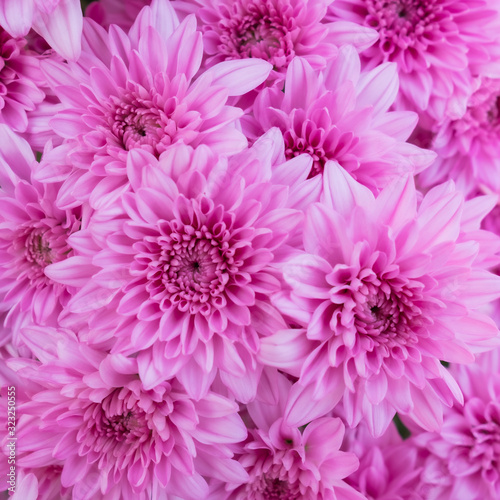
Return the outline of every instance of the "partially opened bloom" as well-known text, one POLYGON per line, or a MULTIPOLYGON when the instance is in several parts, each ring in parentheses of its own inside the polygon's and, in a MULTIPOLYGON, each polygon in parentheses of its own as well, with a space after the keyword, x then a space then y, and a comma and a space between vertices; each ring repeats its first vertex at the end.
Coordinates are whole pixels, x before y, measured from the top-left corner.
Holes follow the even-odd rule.
POLYGON ((321 175, 328 160, 335 160, 355 178, 375 191, 383 187, 392 179, 406 172, 415 173, 426 167, 435 155, 405 142, 417 123, 417 115, 411 112, 388 112, 398 92, 398 78, 395 65, 384 64, 369 72, 361 73, 359 57, 352 47, 346 46, 341 49, 337 58, 329 63, 325 72, 315 71, 304 58, 295 58, 287 70, 284 92, 279 88, 266 89, 259 95, 254 106, 255 119, 245 118, 248 134, 257 136, 271 127, 277 127, 282 131, 285 142, 285 151, 288 159, 306 153, 312 157, 313 163, 308 173, 309 177, 321 175))
MULTIPOLYGON (((303 218, 300 211, 289 207, 294 204, 287 185, 272 184, 265 179, 271 166, 257 157, 250 168, 237 173, 225 160, 214 157, 206 147, 192 148, 179 144, 164 152, 159 161, 148 153, 136 151, 130 154, 127 167, 132 189, 122 197, 124 213, 114 219, 102 221, 81 234, 79 255, 51 268, 51 277, 63 284, 79 281, 80 289, 68 305, 65 321, 72 321, 74 313, 91 315, 91 326, 108 338, 114 333, 118 339, 112 350, 130 354, 140 351, 138 358, 141 375, 148 386, 177 373, 192 395, 202 394, 211 382, 216 368, 221 368, 223 381, 238 394, 239 401, 247 401, 254 396, 260 368, 253 358, 258 348, 259 336, 269 334, 285 325, 278 311, 270 305, 269 296, 280 288, 279 274, 275 267, 291 250, 285 242, 303 218)), ((97 334, 93 341, 103 340, 97 334)), ((294 196, 302 197, 300 189, 294 196)))
POLYGON ((430 146, 438 154, 433 165, 420 175, 418 183, 423 187, 431 187, 450 178, 454 179, 460 189, 467 195, 473 195, 476 190, 500 192, 500 151, 499 147, 500 133, 500 79, 482 78, 477 89, 468 100, 465 114, 459 120, 446 119, 435 131, 435 135, 430 146))
POLYGON ((76 60, 79 56, 81 48, 82 18, 81 4, 79 0, 54 0, 44 1, 22 0, 3 0, 0 5, 0 24, 12 37, 22 37, 28 34, 31 28, 41 35, 60 55, 67 59, 76 60))
POLYGON ((466 100, 472 90, 472 76, 476 76, 482 67, 488 67, 489 72, 496 72, 489 63, 498 42, 498 31, 500 20, 495 3, 490 0, 475 0, 457 3, 453 0, 402 0, 390 1, 368 0, 336 0, 330 7, 330 18, 351 21, 377 30, 379 34, 378 42, 363 53, 364 60, 370 69, 389 60, 397 64, 401 87, 397 102, 402 108, 427 113, 431 120, 441 121, 447 116, 458 118, 464 113, 466 100))
POLYGON ((45 328, 34 328, 23 331, 23 341, 29 346, 37 360, 12 360, 11 365, 21 378, 37 380, 41 388, 30 394, 30 401, 19 407, 17 467, 30 469, 52 465, 61 467, 61 486, 73 489, 73 497, 89 499, 156 498, 156 491, 164 490, 163 494, 190 500, 204 499, 209 488, 197 468, 203 469, 203 476, 214 476, 227 481, 245 481, 246 473, 234 459, 228 445, 246 439, 246 428, 237 413, 239 405, 212 392, 197 400, 190 399, 179 380, 171 379, 149 390, 145 389, 137 370, 137 360, 117 355, 111 356, 80 343, 71 332, 45 328), (93 477, 93 483, 85 493, 79 485, 89 477, 93 477), (211 470, 207 470, 206 463, 211 463, 211 470))
POLYGON ((4 123, 17 132, 24 132, 28 125, 27 112, 34 110, 37 104, 44 99, 45 93, 38 87, 43 80, 37 57, 26 49, 27 40, 20 38, 13 38, 0 27, 0 123, 4 123))
POLYGON ((427 498, 448 500, 463 498, 493 500, 500 496, 500 452, 498 444, 500 437, 500 354, 497 350, 481 356, 476 364, 469 366, 453 366, 451 370, 463 391, 465 401, 463 406, 456 405, 445 412, 443 427, 439 433, 422 433, 414 438, 424 460, 424 470, 421 477, 420 491, 427 498))
POLYGON ((374 43, 377 38, 376 32, 370 28, 360 26, 350 22, 338 22, 325 23, 324 18, 331 0, 322 0, 311 2, 303 0, 217 0, 208 4, 194 0, 203 7, 196 13, 202 22, 201 27, 204 34, 205 50, 208 56, 207 61, 209 66, 225 60, 248 58, 260 58, 268 61, 273 65, 272 79, 282 79, 287 67, 295 56, 304 57, 314 68, 323 68, 327 60, 335 56, 338 47, 349 42, 361 51, 374 43))
POLYGON ((181 142, 196 147, 203 144, 208 145, 213 151, 231 154, 244 149, 248 141, 235 125, 243 110, 225 105, 229 95, 239 95, 252 89, 266 79, 271 67, 269 63, 255 59, 246 61, 232 61, 215 66, 195 79, 203 56, 202 36, 196 29, 195 16, 189 16, 180 24, 170 4, 165 0, 157 0, 142 10, 128 35, 113 24, 108 32, 90 20, 86 19, 83 36, 84 46, 81 58, 74 64, 47 62, 43 66, 55 93, 65 105, 65 109, 57 114, 50 122, 56 132, 75 146, 69 158, 76 169, 63 186, 69 204, 72 197, 90 201, 95 208, 111 202, 127 188, 126 159, 130 151, 140 149, 158 156, 173 144, 181 142))
POLYGON ((486 270, 497 262, 491 258, 499 249, 500 240, 495 235, 479 230, 480 221, 496 202, 494 197, 483 197, 464 203, 463 196, 455 190, 451 181, 428 192, 419 204, 412 177, 403 177, 388 185, 377 198, 332 161, 326 165, 323 203, 312 205, 307 212, 303 240, 305 251, 284 264, 283 273, 290 290, 276 297, 274 303, 301 328, 281 331, 262 340, 261 361, 300 376, 299 384, 288 407, 286 420, 291 424, 300 424, 324 413, 342 399, 348 423, 355 426, 363 417, 374 435, 382 434, 396 412, 409 415, 425 429, 438 429, 442 421, 443 405, 451 406, 455 399, 462 401, 461 390, 439 360, 461 363, 474 362, 474 353, 490 348, 498 343, 498 331, 493 321, 477 309, 500 296, 500 278, 486 270))
POLYGON ((5 125, 0 125, 0 140, 4 146, 0 152, 0 286, 2 301, 2 310, 8 313, 5 319, 7 325, 12 328, 23 322, 23 318, 43 324, 55 320, 70 297, 67 287, 51 280, 46 274, 46 270, 52 265, 65 259, 73 253, 69 240, 71 234, 80 229, 85 222, 86 209, 82 207, 70 210, 61 210, 56 207, 59 184, 44 185, 34 179, 38 165, 27 142, 17 136, 5 125))
POLYGON ((210 496, 211 499, 252 500, 274 499, 279 500, 361 500, 365 498, 345 483, 344 479, 357 469, 358 460, 352 452, 339 451, 344 435, 344 426, 339 418, 327 417, 318 419, 308 424, 304 430, 288 426, 282 421, 291 384, 282 374, 268 372, 265 385, 260 386, 259 399, 247 405, 249 434, 243 449, 237 453, 238 460, 248 473, 248 481, 235 488, 230 482, 226 487, 226 493, 220 488, 217 495, 210 496))

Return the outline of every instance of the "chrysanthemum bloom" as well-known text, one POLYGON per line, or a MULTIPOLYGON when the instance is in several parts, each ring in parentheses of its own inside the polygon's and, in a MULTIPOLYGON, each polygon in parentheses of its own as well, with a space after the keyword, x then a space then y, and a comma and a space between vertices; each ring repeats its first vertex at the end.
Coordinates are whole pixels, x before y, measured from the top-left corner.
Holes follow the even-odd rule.
POLYGON ((478 75, 480 67, 489 63, 490 57, 489 47, 495 47, 500 26, 496 4, 490 0, 474 0, 458 3, 453 0, 398 0, 394 1, 374 0, 335 0, 330 7, 330 18, 345 20, 376 29, 379 34, 378 42, 363 53, 364 62, 371 68, 388 61, 397 63, 401 85, 398 103, 402 108, 426 112, 434 120, 441 121, 447 115, 456 118, 463 114, 466 99, 471 91, 472 76, 478 75))
POLYGON ((238 486, 232 483, 216 485, 212 483, 212 494, 208 497, 212 500, 262 500, 266 499, 285 500, 360 500, 365 498, 344 482, 346 477, 357 469, 358 460, 352 452, 339 451, 344 435, 344 426, 339 418, 326 417, 318 419, 308 424, 304 430, 288 426, 282 421, 288 397, 292 384, 283 375, 269 371, 259 387, 259 399, 247 405, 246 409, 249 431, 249 435, 242 450, 237 452, 238 460, 248 473, 248 481, 238 486))
POLYGON ((24 37, 33 28, 38 33, 62 56, 67 59, 76 60, 79 56, 81 48, 82 18, 81 4, 79 0, 46 0, 42 1, 24 0, 3 0, 0 4, 0 25, 14 37, 24 37))
POLYGON ((474 360, 473 353, 490 348, 498 342, 498 330, 493 321, 477 309, 500 295, 500 278, 486 270, 492 263, 490 257, 500 249, 498 236, 479 230, 480 220, 492 207, 496 199, 488 196, 465 202, 451 181, 433 189, 418 203, 412 176, 403 177, 387 186, 377 198, 365 187, 355 181, 337 164, 330 162, 325 167, 323 204, 313 204, 307 212, 303 238, 305 252, 289 260, 283 267, 284 278, 292 290, 276 297, 275 304, 301 328, 281 331, 262 340, 261 361, 301 377, 287 411, 286 420, 290 425, 299 425, 323 414, 342 399, 348 423, 353 427, 364 417, 373 435, 381 435, 396 412, 408 415, 424 429, 438 429, 442 421, 443 404, 451 406, 454 400, 462 401, 460 389, 439 360, 466 364, 474 360))
POLYGON ((139 149, 158 156, 173 144, 180 142, 196 147, 205 143, 215 152, 231 154, 243 150, 248 141, 235 125, 243 110, 225 105, 228 97, 248 92, 267 78, 272 65, 262 60, 231 61, 217 65, 194 80, 203 56, 201 34, 196 29, 195 16, 189 16, 179 25, 175 12, 166 0, 158 0, 142 10, 128 35, 115 26, 111 26, 109 33, 92 21, 86 19, 83 36, 83 54, 77 63, 70 64, 47 62, 43 67, 56 94, 66 106, 66 110, 60 112, 50 122, 56 132, 74 144, 71 160, 76 169, 62 187, 66 192, 84 200, 89 199, 96 208, 112 201, 128 186, 125 164, 128 152, 139 149))
POLYGON ((25 50, 27 40, 19 38, 13 38, 0 27, 0 123, 4 123, 17 132, 24 132, 28 124, 27 112, 35 109, 36 105, 44 99, 45 94, 39 87, 42 76, 37 57, 25 50))
POLYGON ((54 282, 47 277, 46 271, 52 264, 62 261, 73 253, 69 240, 70 235, 81 228, 85 210, 82 206, 74 210, 59 210, 56 205, 58 190, 58 184, 44 185, 33 179, 38 165, 27 142, 19 138, 5 125, 0 125, 0 141, 2 145, 0 152, 0 285, 2 300, 1 310, 8 311, 6 322, 11 327, 20 322, 20 315, 42 324, 55 319, 69 299, 70 295, 66 286, 54 282))
POLYGON ((451 370, 463 392, 465 401, 463 406, 456 405, 445 413, 443 427, 440 433, 423 433, 415 437, 415 441, 425 458, 424 470, 421 479, 421 490, 425 498, 449 500, 463 498, 474 500, 495 500, 500 497, 500 452, 498 443, 500 439, 500 351, 496 351, 480 356, 477 363, 469 366, 452 366, 451 370))
POLYGON ((159 161, 144 151, 130 153, 127 169, 133 187, 121 199, 126 214, 114 219, 97 224, 81 234, 77 255, 52 267, 50 276, 61 283, 73 283, 94 268, 94 276, 80 284, 81 288, 68 305, 66 320, 71 321, 74 314, 95 313, 90 325, 109 337, 114 331, 119 340, 113 350, 130 354, 141 350, 138 359, 141 376, 148 387, 176 373, 191 394, 200 396, 209 386, 217 368, 222 370, 222 380, 245 402, 254 396, 260 370, 253 357, 258 348, 259 335, 267 335, 286 325, 277 310, 270 305, 269 296, 280 288, 280 275, 274 266, 292 250, 285 242, 302 220, 302 212, 290 207, 295 199, 303 199, 300 189, 290 200, 289 186, 265 182, 271 165, 257 161, 239 174, 226 165, 224 159, 217 161, 206 147, 192 148, 179 144, 166 151, 159 161), (86 260, 93 244, 101 248, 86 260), (102 324, 99 316, 104 309, 102 324))
POLYGON ((384 64, 367 73, 360 73, 359 56, 351 46, 345 46, 340 50, 337 58, 329 64, 324 72, 315 71, 305 59, 295 58, 287 70, 284 92, 277 88, 267 88, 259 95, 254 106, 255 120, 246 118, 245 123, 249 135, 260 135, 261 131, 276 126, 282 131, 285 142, 285 151, 288 159, 307 152, 314 160, 309 173, 310 177, 322 174, 326 161, 335 160, 360 182, 375 190, 382 188, 393 178, 408 172, 415 173, 426 167, 435 155, 405 142, 417 123, 418 116, 411 112, 388 112, 398 92, 398 80, 395 64, 384 64))
POLYGON ((360 461, 359 468, 346 478, 346 482, 364 495, 367 500, 428 500, 420 494, 417 490, 422 469, 420 459, 417 448, 413 444, 403 441, 397 432, 396 427, 391 425, 380 438, 374 439, 370 435, 366 425, 361 424, 354 429, 347 429, 342 448, 356 454, 360 461))
POLYGON ((431 187, 450 178, 454 179, 458 187, 467 195, 474 194, 474 190, 491 190, 497 193, 500 192, 500 79, 483 78, 478 88, 467 102, 467 109, 463 117, 457 120, 446 119, 443 124, 438 127, 434 138, 430 146, 438 155, 433 165, 420 175, 418 183, 424 187, 431 187))
POLYGON ((272 79, 281 79, 292 59, 296 56, 300 56, 307 60, 313 67, 322 68, 336 53, 338 46, 349 43, 355 46, 359 50, 365 49, 376 41, 377 35, 373 29, 344 21, 327 23, 323 22, 328 6, 332 0, 320 0, 312 3, 304 0, 217 0, 208 4, 195 0, 191 2, 202 6, 197 13, 202 22, 205 50, 208 56, 207 62, 209 65, 226 60, 252 58, 259 58, 269 61, 273 66, 272 79))
POLYGON ((20 417, 17 428, 17 466, 21 468, 45 467, 53 463, 62 465, 61 483, 64 488, 73 488, 73 498, 77 497, 75 490, 90 475, 95 476, 93 488, 85 494, 81 490, 79 498, 100 498, 111 499, 134 498, 143 500, 156 497, 156 491, 165 490, 164 494, 188 500, 204 499, 208 488, 204 476, 234 482, 244 482, 247 476, 243 468, 233 459, 228 445, 245 439, 247 432, 238 412, 238 404, 212 392, 197 401, 189 397, 178 380, 171 379, 147 391, 138 375, 136 359, 119 356, 111 356, 80 343, 70 331, 60 331, 49 328, 33 328, 22 332, 23 340, 31 349, 36 360, 12 359, 10 365, 23 378, 36 380, 43 387, 31 395, 31 401, 18 407, 20 417))

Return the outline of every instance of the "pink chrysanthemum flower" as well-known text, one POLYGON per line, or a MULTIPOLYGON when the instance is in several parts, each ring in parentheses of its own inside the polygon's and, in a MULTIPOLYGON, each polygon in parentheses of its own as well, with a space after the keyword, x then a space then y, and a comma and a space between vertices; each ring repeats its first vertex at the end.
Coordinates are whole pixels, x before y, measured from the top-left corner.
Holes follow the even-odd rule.
POLYGON ((196 0, 192 3, 199 3, 202 7, 197 13, 202 22, 205 50, 208 56, 207 61, 209 65, 226 60, 248 58, 259 58, 269 61, 273 66, 272 79, 280 78, 294 57, 299 56, 307 60, 313 67, 320 68, 336 54, 337 47, 346 43, 354 45, 359 50, 365 49, 376 41, 377 35, 373 29, 364 27, 348 22, 323 23, 330 0, 320 0, 312 3, 302 0, 217 0, 209 5, 196 0))
POLYGON ((67 59, 76 60, 79 56, 81 48, 82 18, 81 4, 79 0, 45 0, 41 1, 25 0, 3 0, 0 4, 0 25, 14 37, 24 37, 33 28, 39 34, 62 56, 67 59))
POLYGON ((380 438, 374 439, 370 435, 366 425, 361 424, 354 429, 347 429, 342 448, 356 454, 360 461, 359 468, 346 478, 346 482, 364 495, 365 500, 427 500, 417 490, 422 469, 416 446, 402 440, 397 431, 395 426, 390 426, 380 438))
POLYGON ((262 500, 266 499, 281 500, 361 500, 365 498, 344 482, 345 478, 357 469, 358 460, 352 452, 339 451, 344 435, 344 426, 339 418, 326 417, 315 420, 302 429, 288 426, 282 421, 288 397, 292 384, 281 374, 268 371, 259 388, 259 399, 247 405, 246 410, 249 435, 244 446, 237 454, 240 463, 248 473, 248 481, 236 487, 232 484, 212 486, 211 500, 262 500))
POLYGON ((0 121, 6 124, 12 129, 18 132, 24 132, 28 125, 27 112, 34 110, 37 104, 44 100, 45 94, 39 87, 42 77, 37 58, 26 50, 26 39, 13 38, 0 27, 0 121))
POLYGON ((491 56, 488 50, 497 43, 499 24, 497 6, 491 0, 474 0, 458 3, 453 0, 398 0, 394 1, 372 0, 335 0, 330 7, 331 19, 342 19, 375 29, 379 32, 379 41, 363 53, 364 60, 371 69, 388 60, 397 63, 401 85, 398 105, 405 109, 424 111, 434 120, 441 121, 447 115, 456 118, 465 112, 464 103, 471 91, 472 76, 478 75, 480 67, 488 64, 491 56))
POLYGON ((67 107, 50 121, 56 132, 74 144, 71 161, 76 168, 63 187, 68 196, 90 201, 95 208, 112 202, 127 188, 126 159, 130 151, 140 149, 158 156, 173 144, 181 142, 196 147, 203 144, 208 145, 213 151, 231 154, 243 150, 248 142, 235 125, 243 110, 225 105, 228 97, 247 92, 265 80, 271 69, 270 64, 262 60, 232 61, 217 65, 194 80, 203 56, 202 36, 196 29, 195 16, 188 16, 180 25, 171 5, 165 0, 157 0, 142 10, 128 35, 114 25, 108 32, 90 20, 86 20, 83 35, 83 53, 78 62, 71 64, 48 62, 43 65, 55 93, 67 107))
POLYGON ((498 350, 481 356, 475 364, 468 366, 452 366, 451 370, 463 391, 465 401, 463 406, 456 405, 445 413, 443 427, 439 433, 423 433, 413 438, 425 460, 421 479, 420 490, 426 499, 437 499, 450 500, 465 498, 472 500, 497 500, 500 495, 500 452, 498 444, 500 437, 500 353, 498 350))
POLYGON ((238 412, 238 404, 212 392, 197 400, 190 399, 179 380, 171 379, 147 391, 138 375, 136 359, 118 355, 110 356, 78 342, 71 332, 45 328, 34 328, 23 331, 23 338, 37 360, 12 359, 10 365, 21 378, 37 380, 42 389, 32 393, 30 402, 19 406, 20 419, 17 428, 18 443, 17 467, 45 467, 51 464, 62 466, 61 483, 64 488, 73 488, 73 499, 80 482, 90 475, 95 478, 92 490, 80 494, 79 498, 140 499, 156 498, 156 491, 164 490, 166 495, 187 500, 198 500, 206 497, 208 486, 203 476, 234 482, 244 481, 247 476, 243 468, 233 459, 228 445, 244 440, 247 432, 238 412))
POLYGON ((313 163, 309 173, 310 177, 322 174, 326 161, 335 160, 360 182, 375 190, 382 188, 393 178, 408 172, 417 172, 424 168, 432 161, 434 154, 405 142, 417 123, 417 115, 411 112, 387 112, 398 92, 398 79, 395 65, 385 64, 367 73, 360 73, 359 57, 352 47, 346 46, 341 49, 337 58, 329 64, 324 72, 315 72, 306 60, 299 58, 294 59, 287 71, 284 92, 279 88, 265 89, 258 97, 254 106, 255 119, 245 119, 249 135, 259 136, 261 131, 276 126, 282 131, 285 142, 285 151, 288 159, 306 153, 312 157, 313 163))
POLYGON ((46 273, 50 266, 65 259, 73 253, 69 240, 70 235, 81 228, 85 209, 81 207, 73 210, 61 210, 57 208, 58 184, 44 185, 34 179, 38 165, 28 144, 17 136, 5 125, 0 125, 0 141, 4 146, 0 152, 0 288, 2 295, 2 310, 9 311, 5 320, 10 327, 18 324, 23 316, 42 324, 55 320, 70 297, 67 287, 51 280, 46 273))
POLYGON ((288 408, 286 419, 291 425, 299 425, 323 414, 341 400, 350 426, 355 425, 364 417, 372 433, 379 436, 386 428, 396 411, 409 416, 425 429, 438 429, 442 421, 442 407, 462 398, 459 387, 439 360, 466 363, 474 360, 473 353, 490 348, 498 342, 498 329, 490 318, 480 313, 479 308, 500 295, 500 278, 486 270, 497 260, 489 258, 500 249, 498 236, 479 230, 481 218, 491 209, 496 199, 489 197, 478 198, 466 203, 451 181, 432 190, 418 203, 412 177, 404 177, 388 185, 377 198, 366 188, 355 181, 337 164, 330 162, 325 171, 323 204, 312 204, 307 213, 303 239, 305 252, 289 260, 283 267, 284 278, 292 290, 276 297, 274 303, 302 329, 285 330, 263 339, 260 360, 299 376, 303 391, 297 390, 288 408))
MULTIPOLYGON (((51 277, 62 283, 73 283, 93 269, 93 277, 81 281, 81 288, 68 305, 66 320, 72 321, 74 313, 96 315, 91 321, 92 328, 104 332, 92 341, 100 341, 114 332, 118 339, 113 351, 130 353, 139 352, 140 375, 148 386, 176 374, 192 395, 200 395, 208 388, 217 367, 222 370, 222 379, 244 403, 253 397, 261 368, 253 358, 258 348, 259 335, 266 335, 285 325, 278 311, 269 304, 269 296, 280 288, 279 272, 273 267, 292 250, 285 243, 302 219, 302 212, 290 207, 295 199, 304 200, 303 191, 293 192, 288 186, 268 183, 266 177, 272 165, 258 158, 240 174, 223 160, 217 161, 205 146, 195 150, 180 144, 171 148, 157 160, 146 152, 135 151, 130 154, 127 169, 133 188, 121 198, 126 214, 114 220, 105 220, 82 233, 77 255, 52 267, 51 277), (88 250, 97 247, 93 255, 88 250)), ((232 160, 239 166, 237 155, 232 160)))
POLYGON ((468 100, 465 115, 457 120, 446 119, 443 124, 438 127, 430 146, 438 155, 432 166, 420 175, 418 183, 424 187, 431 187, 450 178, 454 179, 458 187, 467 195, 473 194, 475 189, 490 190, 500 193, 500 149, 498 145, 500 138, 500 79, 483 78, 478 88, 468 100))

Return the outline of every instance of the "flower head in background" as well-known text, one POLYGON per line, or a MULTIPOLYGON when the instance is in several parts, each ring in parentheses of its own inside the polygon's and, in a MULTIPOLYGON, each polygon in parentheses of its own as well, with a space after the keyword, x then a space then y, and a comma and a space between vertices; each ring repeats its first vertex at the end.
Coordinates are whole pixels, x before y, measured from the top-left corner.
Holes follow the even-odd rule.
POLYGON ((391 425, 380 438, 372 438, 366 424, 362 423, 354 429, 347 429, 343 444, 342 449, 356 454, 360 461, 359 468, 346 478, 346 482, 362 494, 368 500, 427 500, 418 490, 422 468, 418 449, 412 441, 403 441, 395 426, 391 425))
POLYGON ((358 461, 353 453, 339 450, 344 436, 344 426, 339 418, 327 417, 315 420, 302 429, 288 426, 282 421, 288 397, 292 384, 282 375, 277 372, 268 371, 261 381, 258 399, 247 405, 249 434, 244 446, 237 454, 238 460, 248 473, 248 481, 235 488, 229 483, 224 493, 221 487, 211 498, 238 500, 260 500, 265 499, 288 500, 363 500, 363 496, 347 485, 344 479, 357 469, 358 461))
POLYGON ((46 0, 42 1, 24 0, 4 0, 0 5, 0 24, 12 37, 25 37, 32 28, 47 41, 50 46, 64 58, 70 60, 77 60, 81 50, 82 16, 81 4, 79 0, 46 0))
POLYGON ((389 181, 406 173, 416 173, 427 167, 434 157, 432 153, 405 142, 416 125, 417 115, 411 112, 388 112, 398 92, 398 78, 395 64, 384 64, 369 72, 361 72, 359 56, 352 47, 346 46, 341 49, 337 58, 329 63, 325 72, 315 71, 305 59, 295 58, 289 67, 286 76, 284 92, 276 88, 265 89, 258 97, 254 106, 255 118, 246 117, 244 121, 249 135, 259 136, 263 131, 277 126, 284 135, 286 157, 291 158, 303 154, 308 154, 314 159, 308 175, 312 177, 323 173, 326 162, 335 160, 358 181, 376 191, 385 186, 389 181))
POLYGON ((68 64, 48 61, 43 66, 50 84, 65 106, 50 122, 56 132, 75 146, 69 158, 75 167, 73 174, 65 183, 63 188, 71 205, 71 197, 84 201, 88 199, 95 208, 111 203, 127 188, 126 158, 129 152, 138 149, 146 151, 158 157, 173 144, 182 143, 196 147, 202 144, 209 146, 213 152, 234 153, 245 148, 247 140, 235 125, 243 110, 225 105, 229 95, 238 95, 249 91, 266 79, 271 69, 270 64, 262 60, 231 61, 217 65, 194 80, 203 56, 201 35, 196 29, 195 16, 189 16, 180 24, 170 4, 165 0, 157 0, 142 10, 128 35, 116 26, 111 26, 109 32, 86 18, 83 35, 83 52, 77 63, 68 64))
POLYGON ((378 36, 374 30, 348 22, 340 22, 324 23, 324 17, 331 0, 320 0, 312 2, 301 0, 267 0, 263 1, 251 0, 217 0, 208 6, 198 0, 192 0, 193 4, 201 4, 202 8, 196 13, 201 20, 208 66, 226 60, 253 58, 260 58, 270 62, 273 66, 272 79, 282 80, 288 66, 295 56, 304 57, 314 68, 323 68, 328 60, 335 56, 338 47, 347 43, 354 45, 358 50, 363 50, 375 42, 378 36))
POLYGON ((2 299, 2 310, 8 311, 5 321, 8 326, 17 330, 15 326, 24 318, 43 324, 56 321, 57 317, 70 298, 70 293, 66 286, 54 282, 47 276, 46 271, 50 266, 64 260, 73 253, 69 240, 71 234, 80 229, 85 222, 85 208, 81 207, 73 210, 62 210, 57 208, 58 184, 44 185, 34 179, 38 165, 27 142, 17 136, 5 125, 0 125, 0 141, 6 146, 0 152, 0 207, 0 287, 2 299))
POLYGON ((50 462, 62 466, 61 481, 63 488, 77 489, 79 483, 89 475, 95 476, 94 488, 82 498, 130 498, 147 499, 161 488, 169 495, 191 500, 204 498, 208 489, 206 482, 198 471, 198 466, 208 478, 213 475, 227 481, 244 481, 247 473, 233 459, 228 445, 246 439, 246 428, 237 413, 238 405, 228 399, 211 392, 198 400, 190 398, 179 381, 172 379, 146 391, 138 373, 136 359, 116 355, 111 356, 80 343, 70 331, 34 327, 23 331, 23 339, 38 360, 11 360, 11 366, 21 379, 36 379, 41 388, 33 393, 29 402, 19 407, 22 416, 18 425, 18 466, 31 468, 47 466, 50 462), (211 463, 212 471, 206 471, 206 463, 211 463))
POLYGON ((291 290, 275 297, 274 303, 302 329, 284 330, 262 340, 261 358, 263 362, 300 376, 300 384, 287 409, 286 421, 296 426, 323 414, 341 399, 349 425, 357 425, 363 417, 373 434, 380 436, 396 413, 408 414, 423 428, 437 430, 442 422, 443 405, 449 406, 462 398, 459 387, 439 360, 465 364, 474 361, 474 353, 493 348, 498 342, 498 331, 493 321, 478 309, 497 298, 500 292, 500 278, 486 270, 496 262, 488 259, 499 250, 500 239, 492 234, 483 235, 479 228, 481 219, 493 206, 495 198, 483 197, 466 203, 451 182, 434 188, 418 203, 412 177, 404 177, 387 186, 377 198, 332 161, 326 168, 323 203, 312 205, 307 212, 303 238, 305 251, 284 264, 283 273, 291 290))
POLYGON ((500 150, 498 146, 500 135, 500 79, 483 78, 478 83, 478 87, 467 102, 467 108, 465 113, 461 118, 456 120, 446 119, 436 130, 430 146, 437 154, 436 159, 432 166, 420 175, 418 179, 419 185, 425 188, 429 188, 450 178, 454 180, 459 188, 468 196, 475 195, 476 191, 500 193, 500 150))
POLYGON ((390 1, 368 0, 335 0, 330 7, 330 19, 346 20, 377 30, 379 34, 378 42, 363 53, 364 60, 371 69, 384 62, 391 61, 397 63, 401 86, 401 90, 397 103, 400 108, 425 113, 433 121, 441 122, 446 116, 457 119, 465 112, 465 103, 472 90, 472 78, 485 69, 490 73, 496 71, 490 63, 497 52, 499 20, 496 4, 489 0, 475 0, 457 3, 453 0, 402 0, 390 1))
POLYGON ((420 433, 413 438, 422 455, 424 466, 419 489, 426 498, 437 498, 448 500, 459 498, 494 500, 500 496, 500 452, 498 443, 500 439, 500 351, 495 351, 482 355, 474 365, 466 366, 452 366, 451 370, 464 394, 464 406, 456 405, 445 412, 443 427, 440 432, 430 433, 420 433))

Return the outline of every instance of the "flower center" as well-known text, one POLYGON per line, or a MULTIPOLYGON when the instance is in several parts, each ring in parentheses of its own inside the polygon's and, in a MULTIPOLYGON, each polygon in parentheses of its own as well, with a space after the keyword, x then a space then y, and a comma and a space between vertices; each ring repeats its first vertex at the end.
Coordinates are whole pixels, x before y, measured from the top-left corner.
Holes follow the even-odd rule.
POLYGON ((443 32, 441 24, 444 18, 442 0, 397 0, 393 1, 373 0, 365 0, 366 13, 365 20, 366 25, 378 30, 380 35, 378 45, 385 54, 387 59, 392 60, 396 58, 400 52, 412 47, 418 50, 422 50, 433 41, 432 32, 443 32))
POLYGON ((17 256, 19 267, 21 272, 19 277, 27 277, 32 283, 41 279, 42 281, 47 279, 44 274, 44 269, 47 265, 64 260, 72 248, 67 243, 67 238, 68 234, 66 229, 59 225, 54 221, 48 219, 28 226, 21 229, 14 239, 11 250, 17 256))
POLYGON ((226 213, 222 206, 214 207, 210 200, 204 198, 199 202, 192 200, 185 202, 191 204, 189 220, 180 220, 164 221, 159 225, 160 236, 148 238, 143 242, 135 243, 139 254, 131 270, 143 275, 146 271, 148 282, 146 286, 151 298, 159 304, 162 310, 167 310, 174 306, 183 312, 200 313, 206 316, 215 309, 223 308, 226 304, 225 290, 227 285, 238 272, 239 264, 235 259, 235 249, 231 246, 233 215, 226 213))
POLYGON ((331 295, 333 321, 340 326, 340 331, 345 327, 350 331, 354 331, 364 344, 371 349, 376 346, 383 345, 389 348, 413 344, 418 341, 416 332, 430 323, 423 312, 426 302, 423 296, 423 285, 417 281, 411 281, 399 276, 391 277, 397 269, 397 265, 390 267, 380 276, 370 268, 363 268, 359 270, 338 264, 327 278, 332 287, 331 295))
POLYGON ((251 0, 247 2, 238 2, 233 11, 227 13, 215 29, 219 32, 219 51, 229 58, 248 58, 255 57, 267 60, 277 69, 286 67, 294 56, 294 41, 296 28, 294 19, 290 15, 291 8, 286 5, 277 5, 271 0, 251 0))
POLYGON ((135 148, 142 148, 157 156, 163 152, 173 141, 177 128, 174 120, 170 119, 166 112, 158 106, 159 96, 154 96, 143 88, 139 86, 135 91, 126 93, 119 98, 111 97, 111 108, 108 112, 108 122, 113 135, 111 139, 111 145, 119 147, 128 151, 135 148))
POLYGON ((142 409, 138 408, 136 404, 130 404, 134 399, 129 396, 125 398, 120 394, 121 390, 116 389, 99 404, 90 405, 84 415, 87 425, 82 427, 77 438, 79 442, 86 446, 88 451, 113 453, 113 449, 122 443, 136 447, 152 436, 147 423, 147 416, 142 409))
POLYGON ((262 498, 266 500, 278 500, 291 499, 295 498, 295 495, 291 496, 290 488, 287 481, 283 481, 278 479, 274 479, 266 478, 265 480, 266 486, 262 498))
POLYGON ((285 147, 285 153, 287 160, 304 153, 308 154, 313 158, 313 163, 309 177, 310 178, 323 173, 326 162, 330 160, 335 160, 349 171, 355 170, 359 162, 348 152, 358 143, 358 138, 354 137, 352 132, 346 133, 341 132, 336 126, 332 124, 329 115, 321 118, 322 126, 317 125, 314 121, 308 118, 305 111, 301 109, 294 109, 290 116, 290 129, 283 131, 285 147))

